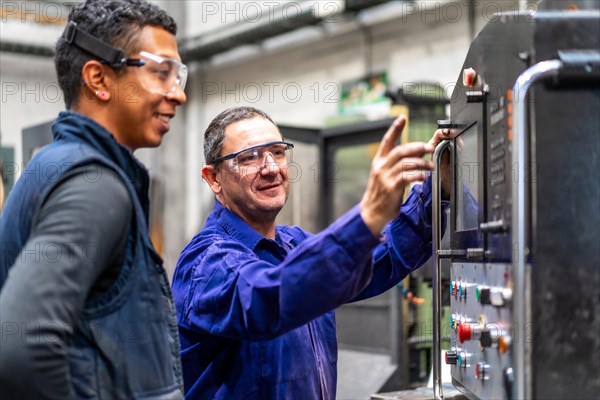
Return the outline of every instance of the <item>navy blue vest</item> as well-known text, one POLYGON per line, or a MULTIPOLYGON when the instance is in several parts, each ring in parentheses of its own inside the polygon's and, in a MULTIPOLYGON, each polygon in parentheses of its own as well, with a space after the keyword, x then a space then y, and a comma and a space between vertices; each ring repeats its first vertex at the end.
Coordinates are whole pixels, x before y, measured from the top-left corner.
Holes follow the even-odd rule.
POLYGON ((28 164, 7 200, 0 219, 0 234, 2 245, 0 264, 0 290, 12 265, 21 251, 29 251, 25 247, 35 217, 51 190, 76 168, 91 165, 99 165, 110 169, 127 187, 134 209, 124 262, 115 283, 104 293, 89 301, 68 345, 67 351, 74 390, 78 398, 95 399, 178 399, 183 397, 183 389, 176 318, 169 283, 159 255, 155 251, 148 236, 148 192, 149 178, 146 170, 127 149, 117 143, 111 134, 92 120, 72 112, 62 112, 53 125, 54 141, 39 152, 28 164))

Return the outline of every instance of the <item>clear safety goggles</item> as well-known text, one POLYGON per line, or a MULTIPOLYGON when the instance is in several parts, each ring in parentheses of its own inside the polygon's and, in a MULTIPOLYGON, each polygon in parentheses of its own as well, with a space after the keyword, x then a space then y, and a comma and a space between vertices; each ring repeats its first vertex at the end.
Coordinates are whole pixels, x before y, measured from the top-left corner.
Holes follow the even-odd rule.
POLYGON ((233 153, 214 159, 213 164, 228 162, 229 168, 236 171, 244 170, 246 172, 258 171, 270 162, 274 162, 280 167, 285 166, 291 159, 294 145, 288 142, 282 141, 273 141, 248 147, 233 153))
POLYGON ((188 70, 186 65, 176 59, 163 57, 143 51, 134 59, 127 59, 126 65, 133 67, 138 67, 135 70, 139 78, 139 82, 146 90, 166 96, 175 92, 179 89, 184 90, 188 74, 188 70))
POLYGON ((86 31, 80 28, 76 22, 70 20, 61 36, 68 43, 74 45, 98 57, 103 63, 115 68, 127 67, 135 67, 141 83, 146 90, 163 95, 168 95, 176 92, 179 88, 183 91, 187 80, 188 72, 186 65, 175 59, 160 56, 144 51, 140 52, 138 58, 127 58, 123 49, 117 48, 95 37, 86 31))

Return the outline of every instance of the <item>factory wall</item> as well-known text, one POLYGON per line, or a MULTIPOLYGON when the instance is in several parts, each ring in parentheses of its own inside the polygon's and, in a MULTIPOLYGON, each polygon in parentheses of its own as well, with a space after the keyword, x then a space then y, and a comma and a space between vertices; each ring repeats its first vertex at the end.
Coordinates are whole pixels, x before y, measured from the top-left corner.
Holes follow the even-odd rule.
MULTIPOLYGON (((158 221, 160 246, 167 268, 171 273, 182 246, 199 230, 212 206, 213 195, 201 179, 203 132, 210 119, 225 108, 237 105, 250 105, 266 110, 279 124, 303 127, 322 127, 328 118, 337 115, 341 83, 363 77, 370 73, 386 71, 392 87, 412 90, 418 82, 439 82, 451 92, 472 37, 467 14, 467 2, 414 2, 411 8, 391 19, 365 23, 344 15, 333 15, 324 26, 300 30, 275 44, 246 46, 205 61, 189 63, 190 75, 186 91, 189 101, 180 109, 160 149, 142 149, 135 154, 147 165, 156 184, 154 218, 158 221)), ((0 78, 1 90, 0 127, 2 146, 14 148, 14 177, 18 177, 22 168, 21 149, 21 132, 23 128, 52 120, 64 107, 51 58, 1 52, 0 57, 0 78)), ((232 23, 254 21, 249 8, 230 8, 229 2, 183 1, 158 1, 178 22, 180 39, 221 29, 223 22, 232 23)), ((301 164, 303 175, 294 183, 292 196, 279 222, 296 224, 315 231, 313 211, 318 208, 315 184, 311 180, 310 163, 301 164), (294 204, 304 211, 294 210, 294 204)), ((62 31, 62 24, 45 21, 7 19, 3 14, 1 28, 2 39, 20 40, 53 44, 62 31)), ((501 9, 518 10, 519 1, 477 1, 474 33, 492 19, 492 13, 501 9)), ((297 152, 300 158, 302 153, 316 159, 316 149, 307 148, 297 152)))

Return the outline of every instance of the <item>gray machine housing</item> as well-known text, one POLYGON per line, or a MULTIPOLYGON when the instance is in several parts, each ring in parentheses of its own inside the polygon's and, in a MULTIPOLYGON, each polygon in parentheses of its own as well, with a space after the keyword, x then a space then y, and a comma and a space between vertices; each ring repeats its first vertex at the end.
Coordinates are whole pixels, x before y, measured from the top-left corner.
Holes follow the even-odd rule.
POLYGON ((451 118, 446 125, 462 132, 454 141, 453 161, 455 181, 450 224, 452 264, 451 269, 451 321, 443 321, 443 332, 450 328, 452 350, 449 359, 453 384, 470 398, 515 398, 515 344, 522 340, 525 362, 523 375, 526 397, 549 399, 600 398, 600 75, 596 55, 600 49, 600 15, 598 11, 547 11, 534 14, 500 14, 486 25, 470 47, 463 69, 472 68, 478 73, 475 84, 464 85, 462 70, 451 99, 451 118), (566 69, 553 80, 536 84, 527 98, 527 163, 524 176, 512 160, 512 95, 513 85, 522 72, 541 61, 561 58, 566 69), (516 246, 512 233, 513 183, 520 178, 525 180, 525 255, 514 254, 516 246), (526 274, 521 286, 513 275, 513 259, 520 256, 525 257, 526 274), (515 307, 525 307, 526 322, 519 327, 515 319, 515 307), (470 337, 462 341, 458 329, 461 323, 472 328, 470 337), (524 287, 524 304, 514 304, 516 287, 524 287), (470 159, 467 169, 476 170, 466 179, 464 159, 470 159), (583 58, 592 61, 574 67, 583 58), (460 193, 472 189, 471 198, 460 193))

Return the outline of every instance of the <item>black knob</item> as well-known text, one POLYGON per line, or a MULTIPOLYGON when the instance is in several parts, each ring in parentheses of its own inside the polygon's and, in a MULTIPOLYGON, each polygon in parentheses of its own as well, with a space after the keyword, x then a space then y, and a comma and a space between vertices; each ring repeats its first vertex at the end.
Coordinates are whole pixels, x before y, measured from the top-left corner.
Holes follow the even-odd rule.
POLYGON ((491 304, 490 293, 490 288, 481 288, 480 291, 480 303, 483 305, 487 305, 491 304))
POLYGON ((446 364, 452 365, 456 365, 457 364, 458 356, 457 352, 453 350, 449 350, 451 351, 447 351, 445 357, 446 364))
POLYGON ((492 340, 491 336, 490 331, 482 331, 480 337, 480 344, 482 348, 490 347, 492 344, 492 340))
POLYGON ((512 398, 513 385, 514 379, 513 368, 511 367, 506 367, 503 371, 503 377, 505 392, 507 399, 511 400, 512 398))

